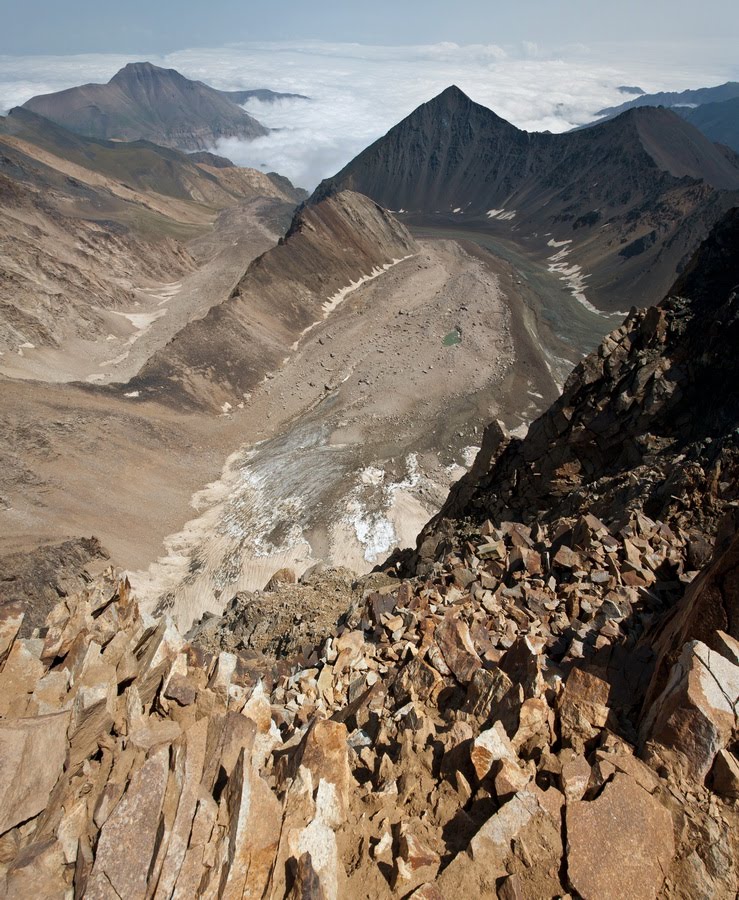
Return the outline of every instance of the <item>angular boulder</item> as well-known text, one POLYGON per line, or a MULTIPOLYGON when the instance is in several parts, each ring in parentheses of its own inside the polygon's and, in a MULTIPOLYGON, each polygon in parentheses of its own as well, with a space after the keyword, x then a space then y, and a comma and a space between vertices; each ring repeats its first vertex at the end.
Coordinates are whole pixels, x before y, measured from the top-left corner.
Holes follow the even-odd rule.
POLYGON ((651 795, 625 774, 617 773, 598 798, 590 802, 580 801, 568 804, 566 813, 568 878, 572 888, 584 900, 652 900, 658 895, 675 850, 672 820, 669 812, 651 795))

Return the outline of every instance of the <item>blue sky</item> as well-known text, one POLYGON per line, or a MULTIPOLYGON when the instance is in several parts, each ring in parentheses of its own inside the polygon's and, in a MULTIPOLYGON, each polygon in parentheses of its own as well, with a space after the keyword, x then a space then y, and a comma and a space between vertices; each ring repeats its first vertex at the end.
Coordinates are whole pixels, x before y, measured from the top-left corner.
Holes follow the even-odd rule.
POLYGON ((655 42, 739 36, 739 4, 731 0, 703 0, 698 4, 684 0, 510 0, 375 0, 359 3, 346 0, 282 0, 273 3, 243 0, 128 0, 112 3, 101 0, 1 0, 0 54, 60 54, 90 52, 163 53, 194 46, 215 46, 229 42, 252 41, 317 40, 391 45, 432 43, 443 41, 506 44, 527 41, 558 42, 641 39, 655 42))

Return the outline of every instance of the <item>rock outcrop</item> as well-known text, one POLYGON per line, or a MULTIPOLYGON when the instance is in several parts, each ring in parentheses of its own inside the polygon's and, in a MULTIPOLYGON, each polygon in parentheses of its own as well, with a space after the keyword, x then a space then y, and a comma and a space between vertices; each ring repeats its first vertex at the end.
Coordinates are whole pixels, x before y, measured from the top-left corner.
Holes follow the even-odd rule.
POLYGON ((695 531, 694 559, 706 561, 705 535, 714 536, 723 515, 737 506, 739 475, 739 447, 736 429, 739 422, 739 372, 736 349, 739 344, 739 211, 733 210, 722 220, 665 300, 648 311, 633 309, 625 321, 573 370, 560 398, 531 425, 524 440, 511 440, 496 422, 489 426, 473 469, 457 484, 438 516, 428 525, 421 542, 443 527, 444 520, 517 518, 528 523, 591 511, 611 523, 638 510, 695 531))
POLYGON ((642 752, 635 730, 655 661, 643 637, 689 581, 687 537, 641 515, 615 535, 591 517, 570 529, 487 524, 425 577, 407 581, 367 576, 341 623, 318 646, 271 659, 234 640, 229 650, 185 640, 167 620, 142 616, 125 580, 111 570, 60 603, 31 638, 16 638, 22 616, 10 609, 0 632, 6 651, 0 672, 0 735, 4 764, 0 787, 2 874, 7 895, 177 897, 181 896, 356 897, 553 896, 575 891, 582 897, 732 896, 736 878, 736 716, 728 713, 725 698, 736 692, 739 664, 689 641, 666 689, 645 717, 649 740, 642 752), (695 766, 696 734, 705 736, 704 720, 714 728, 695 766), (632 583, 635 546, 647 585, 632 583), (678 756, 692 765, 671 766, 678 756))

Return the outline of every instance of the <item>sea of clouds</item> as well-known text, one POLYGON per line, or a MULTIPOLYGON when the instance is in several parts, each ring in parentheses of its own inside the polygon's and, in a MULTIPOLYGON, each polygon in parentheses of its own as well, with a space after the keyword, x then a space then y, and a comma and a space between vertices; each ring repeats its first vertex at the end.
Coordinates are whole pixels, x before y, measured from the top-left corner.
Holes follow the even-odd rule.
MULTIPOLYGON (((253 101, 244 108, 274 131, 254 141, 224 140, 214 149, 238 163, 284 174, 296 184, 309 189, 332 174, 411 111, 454 83, 474 99, 523 129, 560 132, 592 120, 597 110, 629 99, 618 91, 620 85, 637 85, 649 92, 717 84, 739 76, 734 47, 729 41, 697 46, 630 44, 574 45, 550 50, 527 42, 518 46, 437 44, 420 46, 375 46, 313 42, 243 44, 217 48, 187 49, 148 60, 222 89, 266 88, 309 95, 310 100, 284 100, 272 104, 253 101)), ((92 81, 107 81, 122 65, 140 58, 115 54, 87 54, 74 56, 0 56, 0 114, 34 96, 92 81)))

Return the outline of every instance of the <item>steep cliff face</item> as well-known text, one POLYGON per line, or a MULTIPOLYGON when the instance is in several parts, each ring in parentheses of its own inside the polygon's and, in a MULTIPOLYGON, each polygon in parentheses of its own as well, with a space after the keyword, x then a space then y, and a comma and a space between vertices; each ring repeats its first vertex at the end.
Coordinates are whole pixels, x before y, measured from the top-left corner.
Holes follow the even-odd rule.
POLYGON ((576 367, 557 402, 532 424, 524 440, 509 440, 495 423, 490 426, 474 469, 458 484, 430 530, 444 519, 520 517, 527 522, 577 514, 587 508, 609 520, 620 520, 637 508, 650 515, 714 533, 723 510, 737 501, 739 401, 739 296, 739 210, 728 212, 662 303, 646 311, 633 310, 622 325, 576 367))
POLYGON ((187 150, 200 150, 212 147, 219 138, 234 137, 250 139, 267 134, 267 129, 250 116, 225 94, 197 81, 191 81, 173 69, 164 69, 147 62, 127 64, 106 84, 89 84, 51 94, 34 97, 24 104, 26 108, 74 131, 91 137, 131 141, 145 139, 164 146, 187 150))
POLYGON ((277 366, 304 331, 323 318, 356 284, 415 252, 415 243, 405 228, 386 211, 367 198, 351 192, 342 192, 316 205, 300 209, 281 244, 255 260, 229 299, 210 310, 206 317, 187 326, 163 350, 155 354, 131 383, 132 388, 163 399, 207 405, 237 404, 272 369, 277 366))
POLYGON ((597 304, 623 309, 624 296, 659 296, 667 290, 681 266, 729 206, 735 205, 739 180, 738 161, 670 110, 649 108, 631 110, 616 119, 581 131, 559 134, 523 132, 452 87, 419 108, 354 159, 334 177, 323 182, 313 196, 318 199, 340 188, 361 191, 392 210, 401 210, 427 221, 441 216, 458 227, 490 229, 535 255, 587 276, 587 295, 597 304))

